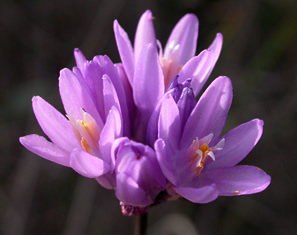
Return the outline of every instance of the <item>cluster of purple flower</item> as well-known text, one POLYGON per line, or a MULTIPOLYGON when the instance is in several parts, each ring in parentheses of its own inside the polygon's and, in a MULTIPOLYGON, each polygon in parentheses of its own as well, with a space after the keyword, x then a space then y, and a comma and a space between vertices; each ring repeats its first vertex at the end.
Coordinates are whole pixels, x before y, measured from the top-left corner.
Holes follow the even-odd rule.
POLYGON ((34 134, 19 138, 22 145, 32 152, 46 159, 71 168, 83 176, 96 179, 103 187, 115 190, 116 197, 120 200, 124 214, 129 215, 145 212, 149 206, 166 200, 183 198, 196 203, 207 203, 214 200, 220 195, 230 196, 257 193, 265 189, 270 184, 270 176, 256 166, 236 166, 253 148, 261 137, 263 129, 263 120, 255 119, 236 127, 221 137, 221 133, 232 101, 232 85, 229 77, 221 76, 214 80, 200 97, 197 103, 196 99, 209 76, 220 54, 223 38, 219 32, 209 48, 195 56, 198 33, 198 18, 192 14, 185 15, 173 29, 164 50, 155 36, 152 13, 147 10, 139 20, 133 47, 126 33, 115 19, 114 31, 121 62, 115 65, 107 56, 96 56, 89 62, 80 51, 75 48, 74 53, 77 66, 72 69, 61 69, 59 80, 60 95, 66 112, 66 117, 40 97, 36 96, 32 99, 34 113, 40 126, 49 139, 34 134))

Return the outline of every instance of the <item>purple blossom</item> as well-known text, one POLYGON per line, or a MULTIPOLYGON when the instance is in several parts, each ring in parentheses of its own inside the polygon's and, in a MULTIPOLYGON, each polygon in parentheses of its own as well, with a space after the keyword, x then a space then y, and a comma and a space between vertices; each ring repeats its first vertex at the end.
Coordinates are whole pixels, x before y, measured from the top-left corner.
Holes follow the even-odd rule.
POLYGON ((167 42, 163 53, 162 47, 156 39, 152 19, 152 14, 148 9, 140 18, 137 28, 133 48, 127 34, 121 27, 117 21, 114 22, 114 31, 119 53, 125 70, 132 89, 134 101, 137 108, 137 115, 135 125, 137 128, 135 138, 146 143, 146 133, 149 120, 152 114, 165 92, 174 77, 179 74, 178 81, 181 84, 191 77, 193 92, 197 95, 209 76, 219 56, 222 45, 222 35, 218 33, 214 41, 209 48, 201 52, 199 55, 195 56, 198 33, 198 20, 196 16, 192 14, 185 15, 177 24, 172 31, 167 42))
MULTIPOLYGON (((20 142, 29 150, 42 157, 49 160, 65 166, 71 167, 80 174, 86 177, 92 178, 96 178, 100 184, 107 188, 115 188, 115 179, 113 173, 115 163, 111 156, 111 150, 112 144, 116 138, 121 137, 123 133, 123 122, 129 127, 129 121, 124 92, 121 82, 116 69, 110 60, 107 56, 97 56, 91 62, 87 61, 79 50, 75 49, 74 53, 78 67, 74 67, 72 71, 65 69, 61 70, 59 80, 60 95, 64 106, 67 118, 40 97, 33 97, 32 104, 34 113, 40 126, 51 142, 40 136, 34 134, 19 138, 20 142), (123 115, 126 119, 123 121, 123 115)), ((129 133, 129 128, 124 132, 129 133)))
POLYGON ((116 178, 116 183, 117 187, 115 192, 118 199, 125 205, 131 205, 141 207, 145 207, 153 203, 155 198, 161 191, 165 189, 165 185, 166 181, 157 161, 155 152, 148 146, 132 141, 125 137, 116 140, 113 146, 112 154, 115 154, 116 164, 115 168, 116 178))
POLYGON ((195 97, 191 88, 185 87, 177 102, 169 92, 162 101, 158 124, 158 139, 155 144, 155 148, 157 153, 157 158, 164 174, 170 183, 167 192, 174 196, 178 195, 191 201, 197 203, 206 203, 215 200, 219 195, 230 196, 256 193, 265 189, 270 183, 270 177, 265 172, 258 168, 253 166, 236 166, 252 149, 256 145, 262 134, 263 128, 263 121, 256 119, 243 124, 233 129, 222 137, 220 137, 232 100, 232 87, 230 79, 226 77, 219 77, 211 83, 193 108, 193 104, 195 97), (192 111, 187 108, 192 106, 192 111))

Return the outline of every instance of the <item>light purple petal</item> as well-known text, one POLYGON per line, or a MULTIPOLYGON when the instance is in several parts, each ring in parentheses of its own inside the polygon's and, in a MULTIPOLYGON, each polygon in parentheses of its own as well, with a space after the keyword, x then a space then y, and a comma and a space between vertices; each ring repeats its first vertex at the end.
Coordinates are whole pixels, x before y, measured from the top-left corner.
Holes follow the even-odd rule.
POLYGON ((263 129, 263 121, 258 119, 254 119, 237 127, 233 129, 221 138, 225 138, 225 144, 223 150, 219 151, 215 154, 216 160, 210 163, 210 164, 206 166, 210 169, 214 168, 227 167, 233 166, 239 163, 253 148, 257 143, 262 135, 263 129))
POLYGON ((158 138, 161 138, 165 140, 166 144, 170 149, 170 150, 174 150, 178 149, 180 139, 181 131, 181 124, 178 107, 171 95, 167 95, 167 97, 163 100, 161 109, 160 114, 158 128, 158 134, 159 132, 158 138))
POLYGON ((212 70, 216 63, 219 57, 222 47, 223 41, 223 37, 221 33, 217 33, 216 37, 208 49, 208 50, 212 51, 212 63, 211 63, 212 65, 211 70, 212 70))
POLYGON ((166 45, 164 52, 164 56, 166 57, 166 54, 171 53, 169 52, 172 48, 172 45, 180 45, 179 48, 179 59, 180 65, 184 64, 191 58, 195 55, 198 33, 198 20, 196 16, 192 14, 188 14, 181 18, 180 20, 176 25, 172 31, 166 45))
POLYGON ((190 201, 194 203, 208 203, 216 199, 217 198, 219 193, 215 185, 213 184, 211 185, 209 185, 198 188, 194 188, 178 187, 173 187, 174 190, 181 196, 190 201))
POLYGON ((79 79, 73 72, 68 69, 64 69, 60 71, 59 84, 60 93, 65 110, 68 115, 71 109, 72 109, 77 118, 81 118, 81 109, 83 109, 93 117, 96 121, 99 127, 102 128, 103 124, 102 120, 99 114, 93 97, 90 90, 84 80, 79 79))
POLYGON ((116 19, 114 22, 114 29, 115 37, 118 49, 120 56, 122 62, 126 72, 129 80, 131 84, 133 84, 134 66, 134 56, 132 46, 127 34, 122 28, 117 21, 116 19))
POLYGON ((124 173, 121 173, 117 175, 116 179, 116 183, 117 185, 115 193, 117 198, 122 202, 129 205, 146 206, 152 203, 152 201, 148 201, 146 197, 146 195, 144 191, 137 183, 133 178, 124 173))
POLYGON ((215 183, 221 195, 228 196, 234 196, 238 195, 251 194, 263 191, 269 185, 271 180, 270 176, 265 173, 264 171, 257 167, 253 166, 244 166, 243 165, 239 166, 231 167, 227 168, 223 168, 208 170, 203 177, 205 179, 215 183))
POLYGON ((85 57, 81 51, 77 48, 75 48, 74 51, 74 55, 77 66, 80 70, 82 70, 85 62, 87 61, 85 57))
POLYGON ((202 95, 190 116, 185 126, 181 142, 181 149, 186 148, 190 146, 193 140, 197 137, 200 139, 212 133, 213 133, 213 139, 212 141, 216 142, 224 126, 225 122, 229 109, 231 105, 233 93, 232 92, 232 85, 230 79, 226 77, 219 77, 211 83, 211 84, 202 95))
POLYGON ((104 74, 103 77, 103 95, 104 99, 105 115, 106 116, 108 115, 110 110, 112 109, 110 108, 114 106, 119 110, 121 110, 118 97, 114 87, 108 75, 104 74))
POLYGON ((71 125, 65 117, 52 106, 40 97, 36 96, 32 98, 32 104, 34 113, 39 124, 45 134, 49 137, 52 142, 61 148, 67 151, 71 151, 79 146, 79 144, 73 132, 71 125))
POLYGON ((211 71, 212 67, 212 52, 208 50, 203 50, 199 55, 192 58, 184 65, 179 74, 179 83, 183 83, 186 79, 191 78, 192 80, 191 86, 196 97, 200 91, 207 80, 211 71))
POLYGON ((20 143, 30 151, 38 155, 43 158, 61 165, 70 167, 69 166, 69 154, 61 149, 59 147, 48 141, 43 137, 38 135, 32 134, 33 135, 29 135, 22 137, 19 138, 20 143))
POLYGON ((156 156, 162 171, 165 176, 172 184, 176 185, 177 183, 176 175, 175 172, 177 172, 173 169, 173 165, 174 163, 168 154, 165 142, 161 139, 158 139, 155 143, 156 156))
POLYGON ((155 31, 154 32, 153 17, 151 11, 147 10, 146 10, 141 17, 138 23, 138 24, 135 36, 134 45, 134 57, 136 62, 137 60, 139 55, 142 50, 147 43, 154 43, 156 42, 155 31))
POLYGON ((84 79, 89 88, 93 94, 95 103, 101 118, 102 118, 103 123, 105 120, 105 116, 103 100, 103 84, 102 77, 103 73, 102 69, 99 65, 99 64, 94 61, 90 61, 90 62, 85 63, 83 67, 84 75, 84 79))
POLYGON ((140 55, 135 68, 135 72, 133 84, 133 94, 136 106, 138 107, 140 111, 151 112, 157 104, 160 99, 164 93, 164 84, 163 73, 161 67, 159 58, 156 46, 150 43, 145 46, 140 55))
POLYGON ((129 135, 130 131, 130 120, 127 103, 126 97, 123 85, 120 78, 117 70, 112 62, 109 57, 105 55, 106 56, 96 56, 95 58, 100 65, 104 68, 104 72, 110 79, 116 92, 119 102, 121 109, 120 108, 123 118, 124 122, 124 128, 123 130, 125 135, 129 135))
POLYGON ((103 129, 102 130, 99 141, 100 151, 102 155, 103 160, 111 165, 112 169, 113 168, 115 163, 115 159, 111 157, 111 148, 114 141, 122 135, 122 122, 120 114, 118 110, 114 107, 112 107, 107 117, 107 119, 103 129))
POLYGON ((95 178, 100 176, 106 173, 110 170, 110 166, 103 161, 97 157, 87 153, 88 152, 77 150, 76 150, 71 153, 70 158, 70 165, 75 171, 83 176, 90 178, 95 178))

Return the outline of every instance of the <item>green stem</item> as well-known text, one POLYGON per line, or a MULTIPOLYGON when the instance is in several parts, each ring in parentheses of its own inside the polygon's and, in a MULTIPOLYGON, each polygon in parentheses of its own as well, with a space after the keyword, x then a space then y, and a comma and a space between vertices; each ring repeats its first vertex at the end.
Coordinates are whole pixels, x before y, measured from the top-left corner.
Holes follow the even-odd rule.
POLYGON ((144 213, 140 215, 136 215, 135 222, 135 235, 144 235, 146 234, 147 224, 147 219, 148 215, 147 214, 149 213, 144 213))

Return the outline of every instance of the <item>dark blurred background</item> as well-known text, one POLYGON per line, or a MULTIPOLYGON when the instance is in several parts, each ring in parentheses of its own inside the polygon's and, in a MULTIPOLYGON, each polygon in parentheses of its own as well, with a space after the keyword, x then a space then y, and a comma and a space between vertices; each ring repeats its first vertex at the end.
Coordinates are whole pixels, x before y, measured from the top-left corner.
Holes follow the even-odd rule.
POLYGON ((173 0, 169 1, 145 0, 140 1, 124 0, 86 0, 44 1, 34 0, 27 1, 0 0, 0 72, 1 76, 0 169, 0 234, 132 234, 134 217, 122 217, 118 201, 113 192, 103 189, 94 180, 86 179, 69 169, 42 159, 28 151, 19 144, 17 137, 32 133, 42 133, 33 114, 31 106, 31 96, 40 95, 64 113, 58 91, 58 79, 60 69, 74 66, 73 49, 77 47, 81 49, 89 60, 96 54, 107 54, 116 63, 119 59, 113 33, 113 20, 117 19, 133 41, 138 19, 146 9, 151 9, 154 15, 157 38, 165 45, 170 32, 176 23, 184 14, 191 12, 197 15, 200 23, 197 53, 209 46, 218 31, 224 35, 223 49, 216 67, 209 80, 221 75, 230 76, 234 87, 234 99, 226 126, 226 131, 242 123, 258 117, 265 121, 263 137, 243 163, 260 167, 272 176, 272 183, 264 192, 253 195, 237 197, 221 197, 212 203, 204 205, 195 204, 185 201, 170 202, 151 208, 149 216, 149 234, 264 234, 297 234, 296 148, 297 132, 296 51, 296 0, 247 0, 241 1, 173 0))

